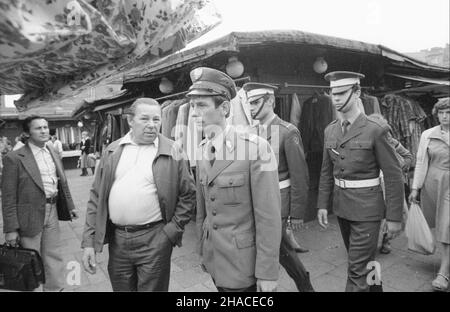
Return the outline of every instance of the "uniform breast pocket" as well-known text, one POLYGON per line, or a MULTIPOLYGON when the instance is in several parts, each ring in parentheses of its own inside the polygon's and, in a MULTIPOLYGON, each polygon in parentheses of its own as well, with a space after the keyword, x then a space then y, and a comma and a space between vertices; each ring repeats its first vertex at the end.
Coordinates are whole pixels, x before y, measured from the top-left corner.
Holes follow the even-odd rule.
POLYGON ((228 174, 223 174, 216 179, 216 183, 218 190, 218 196, 220 196, 220 201, 225 205, 238 205, 242 203, 245 195, 245 186, 244 188, 245 180, 245 173, 230 173, 228 174))
POLYGON ((367 141, 357 141, 353 142, 350 142, 351 157, 352 161, 363 162, 370 158, 373 152, 372 149, 372 143, 367 141))
POLYGON ((334 161, 338 156, 339 155, 337 151, 337 141, 326 141, 325 144, 325 148, 326 148, 329 155, 332 160, 334 161))

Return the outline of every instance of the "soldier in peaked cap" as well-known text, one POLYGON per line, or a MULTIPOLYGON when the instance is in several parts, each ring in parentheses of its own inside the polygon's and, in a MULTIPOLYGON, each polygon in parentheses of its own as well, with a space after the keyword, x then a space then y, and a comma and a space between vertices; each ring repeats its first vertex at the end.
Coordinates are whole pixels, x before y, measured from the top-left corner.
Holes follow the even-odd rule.
POLYGON ((372 117, 368 117, 360 111, 356 104, 360 94, 360 80, 365 76, 358 73, 340 71, 329 73, 324 78, 330 82, 332 100, 338 112, 338 119, 329 124, 325 130, 323 159, 319 187, 318 204, 318 220, 321 227, 327 228, 327 211, 330 210, 329 199, 333 196, 333 210, 337 217, 344 243, 348 253, 348 274, 346 291, 382 291, 381 283, 378 269, 375 270, 375 281, 369 274, 370 263, 375 257, 381 220, 386 217, 388 229, 388 234, 391 238, 401 231, 402 210, 404 191, 402 179, 402 171, 394 150, 387 137, 388 127, 372 117), (383 171, 385 182, 385 199, 380 185, 379 174, 383 171))
POLYGON ((286 231, 286 227, 289 223, 294 231, 300 229, 303 223, 304 216, 307 203, 308 189, 308 170, 304 154, 301 137, 297 128, 291 124, 280 119, 274 112, 276 87, 268 84, 256 83, 246 83, 243 87, 250 105, 251 117, 259 121, 257 133, 271 144, 278 162, 279 184, 282 208, 281 213, 283 230, 280 251, 280 263, 286 270, 288 274, 294 281, 299 291, 313 291, 308 273, 296 253, 308 251, 299 246, 291 230, 290 237, 286 231))
POLYGON ((232 126, 225 123, 230 110, 230 99, 236 95, 236 91, 233 80, 225 74, 217 70, 209 68, 197 68, 191 72, 192 85, 188 94, 191 106, 194 110, 193 117, 205 133, 206 139, 201 142, 197 152, 197 214, 196 218, 199 240, 199 248, 203 267, 211 276, 219 291, 272 291, 276 289, 279 271, 279 253, 281 237, 281 203, 278 185, 278 174, 275 156, 267 141, 255 135, 240 133, 232 126))

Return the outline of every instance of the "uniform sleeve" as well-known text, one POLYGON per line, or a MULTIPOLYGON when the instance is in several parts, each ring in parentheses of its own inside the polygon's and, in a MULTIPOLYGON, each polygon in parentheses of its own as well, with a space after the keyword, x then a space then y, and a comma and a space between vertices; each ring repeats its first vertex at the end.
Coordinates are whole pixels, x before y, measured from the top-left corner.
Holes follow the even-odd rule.
POLYGON ((202 185, 200 181, 200 166, 197 160, 196 181, 196 221, 197 239, 198 237, 197 244, 197 250, 200 255, 202 255, 201 244, 203 237, 203 227, 206 216, 205 202, 202 185))
POLYGON ((400 143, 399 144, 396 149, 397 153, 401 156, 402 160, 402 170, 405 171, 409 169, 411 167, 413 158, 412 154, 400 143))
POLYGON ((279 264, 279 252, 281 240, 281 200, 279 188, 277 161, 272 149, 266 141, 259 140, 258 152, 258 156, 257 160, 252 160, 250 168, 250 177, 251 191, 254 213, 256 232, 256 254, 255 277, 258 279, 273 280, 278 280, 279 264))
POLYGON ((377 161, 380 168, 383 171, 385 187, 385 201, 387 210, 386 213, 386 220, 400 222, 402 219, 404 195, 404 188, 402 170, 394 148, 390 143, 387 136, 388 128, 377 127, 375 135, 374 148, 377 161))
POLYGON ((324 209, 329 210, 329 205, 331 197, 333 193, 334 188, 333 165, 327 150, 325 143, 326 141, 324 143, 322 164, 320 177, 318 198, 317 203, 317 209, 324 209))
POLYGON ((18 230, 19 226, 17 214, 17 204, 18 198, 17 198, 19 178, 18 169, 18 163, 17 159, 13 159, 13 156, 7 154, 3 159, 2 180, 2 184, 1 186, 2 192, 1 196, 2 200, 3 230, 4 233, 13 232, 18 230))
POLYGON ((289 131, 287 139, 285 142, 284 146, 291 184, 290 197, 290 208, 289 215, 294 218, 304 219, 304 217, 308 200, 308 196, 309 186, 308 188, 309 177, 307 164, 305 158, 303 146, 299 131, 296 128, 289 131))

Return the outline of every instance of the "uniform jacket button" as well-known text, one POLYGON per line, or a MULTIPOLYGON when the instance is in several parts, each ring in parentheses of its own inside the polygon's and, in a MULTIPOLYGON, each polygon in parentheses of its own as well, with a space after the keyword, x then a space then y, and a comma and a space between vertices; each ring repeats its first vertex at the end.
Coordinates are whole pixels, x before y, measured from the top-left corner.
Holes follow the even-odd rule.
POLYGON ((217 213, 216 210, 213 210, 212 215, 215 216, 216 216, 217 213))
POLYGON ((342 173, 345 169, 343 168, 341 168, 342 173))
POLYGON ((219 228, 217 227, 219 226, 215 225, 214 224, 213 229, 217 230, 219 228))
POLYGON ((215 201, 215 197, 213 196, 210 197, 211 201, 215 201))
POLYGON ((339 147, 344 148, 345 148, 345 144, 343 144, 339 147))
POLYGON ((346 158, 342 155, 341 154, 341 159, 345 159, 346 158))
POLYGON ((229 181, 230 186, 231 185, 233 184, 233 180, 231 178, 229 181))

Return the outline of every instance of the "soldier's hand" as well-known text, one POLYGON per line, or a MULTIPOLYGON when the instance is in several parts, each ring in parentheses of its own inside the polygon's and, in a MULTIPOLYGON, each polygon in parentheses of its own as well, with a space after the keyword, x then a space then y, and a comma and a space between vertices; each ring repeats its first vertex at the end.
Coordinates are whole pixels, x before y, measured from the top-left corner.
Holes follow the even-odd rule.
POLYGON ((274 292, 277 290, 277 286, 278 282, 276 281, 272 281, 268 280, 258 279, 257 282, 257 291, 260 292, 274 292))
POLYGON ((392 239, 399 235, 402 229, 402 223, 400 222, 386 221, 387 229, 387 237, 388 239, 392 239))
POLYGON ((418 191, 417 189, 413 189, 410 194, 408 198, 409 203, 418 203, 418 191))
POLYGON ((318 212, 318 216, 317 214, 319 225, 325 229, 326 229, 328 225, 328 220, 327 216, 328 212, 326 209, 319 209, 318 212))
POLYGON ((5 234, 5 239, 6 243, 14 247, 18 246, 18 245, 20 241, 20 236, 18 232, 16 231, 12 232, 9 232, 5 234))
POLYGON ((301 229, 302 228, 304 223, 303 219, 300 219, 290 218, 290 224, 291 228, 293 231, 297 231, 301 229))
POLYGON ((95 274, 96 272, 96 254, 94 248, 90 247, 89 247, 84 248, 84 249, 82 261, 83 261, 83 266, 85 270, 91 274, 95 274))

